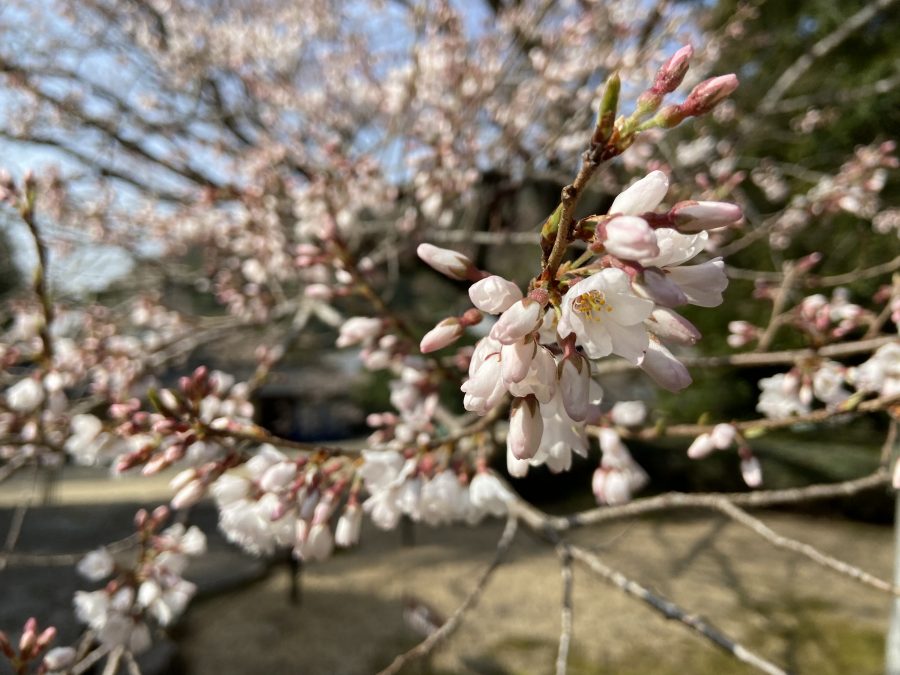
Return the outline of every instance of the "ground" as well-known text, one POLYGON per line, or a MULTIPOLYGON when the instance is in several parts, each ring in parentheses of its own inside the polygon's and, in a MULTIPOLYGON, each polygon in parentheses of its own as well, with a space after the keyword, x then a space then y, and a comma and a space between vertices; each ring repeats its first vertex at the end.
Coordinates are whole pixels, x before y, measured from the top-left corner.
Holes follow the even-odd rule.
MULTIPOLYGON (((287 599, 290 576, 286 566, 276 568, 268 578, 240 591, 201 602, 193 608, 180 638, 189 672, 204 675, 250 672, 356 674, 375 672, 419 639, 402 619, 403 599, 411 595, 447 615, 461 603, 490 559, 501 528, 497 523, 476 528, 417 529, 415 547, 402 547, 397 533, 366 532, 361 547, 304 570, 302 606, 291 606, 287 599)), ((793 673, 881 673, 890 599, 792 554, 774 550, 755 535, 716 516, 694 514, 689 517, 652 519, 606 526, 579 533, 572 539, 597 551, 607 563, 708 620, 793 673)), ((481 600, 449 642, 425 665, 407 672, 500 674, 553 673, 560 622, 561 577, 555 553, 521 529, 507 562, 498 570, 481 600)), ((569 673, 658 674, 751 672, 704 642, 680 624, 667 621, 578 566, 575 570, 575 629, 569 673)), ((889 528, 785 514, 765 514, 766 521, 780 533, 803 539, 889 579, 893 544, 889 528)))
MULTIPOLYGON (((401 533, 366 529, 359 547, 303 569, 301 605, 288 602, 291 575, 285 562, 275 562, 268 571, 232 549, 218 537, 211 537, 211 556, 191 572, 203 591, 173 634, 182 671, 194 675, 241 675, 245 673, 350 675, 374 673, 421 638, 402 620, 404 601, 411 597, 447 616, 462 602, 491 558, 503 523, 489 520, 478 527, 415 528, 415 546, 403 545, 401 533)), ((606 525, 574 533, 571 540, 595 551, 608 564, 692 611, 794 674, 881 673, 890 598, 789 552, 779 551, 741 527, 710 513, 691 512, 606 525)), ((553 672, 560 622, 561 577, 555 552, 521 527, 507 558, 458 632, 427 662, 408 669, 407 673, 474 674, 524 674, 553 672)), ((670 622, 575 565, 575 626, 570 674, 661 675, 751 673, 678 623, 670 622)), ((17 551, 76 551, 96 546, 104 535, 126 535, 137 500, 149 505, 167 499, 166 478, 112 481, 78 474, 57 484, 53 507, 30 511, 17 551)), ((885 579, 891 576, 893 541, 892 528, 830 517, 791 513, 757 512, 777 532, 805 541, 885 579)), ((72 590, 89 586, 65 568, 11 567, 0 573, 0 627, 20 626, 27 605, 53 606, 52 619, 73 621, 69 607, 72 590)), ((12 481, 0 494, 0 529, 4 533, 22 482, 12 481)), ((215 533, 213 508, 206 503, 197 510, 195 521, 215 533)), ((153 672, 174 673, 177 666, 169 663, 153 672)))

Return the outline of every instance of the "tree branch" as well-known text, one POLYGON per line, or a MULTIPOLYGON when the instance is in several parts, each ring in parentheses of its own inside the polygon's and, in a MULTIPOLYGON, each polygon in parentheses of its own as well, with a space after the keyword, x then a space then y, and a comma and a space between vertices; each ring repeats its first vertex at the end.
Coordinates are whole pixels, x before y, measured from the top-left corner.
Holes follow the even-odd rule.
POLYGON ((516 534, 518 521, 514 515, 510 515, 496 548, 495 556, 478 580, 475 587, 457 609, 442 626, 430 634, 427 638, 411 649, 395 658, 390 665, 378 673, 378 675, 393 675, 397 673, 408 663, 425 656, 431 652, 458 628, 466 612, 477 603, 493 573, 502 562, 516 534))

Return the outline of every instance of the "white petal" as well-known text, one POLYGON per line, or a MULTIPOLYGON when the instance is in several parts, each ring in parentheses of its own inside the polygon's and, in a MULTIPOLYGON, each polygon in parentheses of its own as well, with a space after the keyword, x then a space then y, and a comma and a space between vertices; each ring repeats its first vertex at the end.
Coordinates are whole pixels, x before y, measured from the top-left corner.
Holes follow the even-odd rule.
POLYGON ((634 183, 617 196, 609 210, 609 214, 637 215, 654 210, 664 198, 668 188, 668 177, 661 171, 656 170, 634 183))

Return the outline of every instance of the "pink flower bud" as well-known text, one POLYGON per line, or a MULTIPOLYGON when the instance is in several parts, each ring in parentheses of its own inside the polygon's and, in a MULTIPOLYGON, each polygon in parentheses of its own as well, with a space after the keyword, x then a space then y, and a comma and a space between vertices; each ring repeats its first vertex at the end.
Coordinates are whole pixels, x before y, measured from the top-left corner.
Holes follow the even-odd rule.
POLYGON ((451 317, 442 320, 421 339, 420 346, 421 353, 430 353, 444 348, 459 339, 464 334, 464 328, 456 317, 451 317))
POLYGON ((710 433, 710 437, 713 444, 717 449, 723 450, 732 445, 737 435, 737 431, 733 425, 725 423, 721 423, 716 425, 710 433))
POLYGON ((576 353, 564 360, 560 366, 559 379, 560 392, 565 409, 570 418, 577 422, 585 419, 590 401, 590 363, 583 357, 576 353))
POLYGON ((663 107, 654 119, 661 128, 674 128, 689 115, 682 105, 673 105, 663 107))
POLYGON ((648 329, 660 339, 686 345, 695 344, 702 336, 699 330, 689 321, 671 309, 663 308, 657 308, 652 313, 647 323, 648 329))
POLYGON ((543 317, 542 308, 539 303, 529 298, 524 298, 505 310, 490 332, 491 337, 502 344, 511 344, 524 338, 531 333, 538 329, 543 317))
POLYGON ((74 663, 76 656, 76 650, 72 647, 56 647, 48 652, 43 659, 43 666, 50 671, 60 671, 68 669, 74 663))
POLYGON ((670 391, 679 391, 687 387, 692 382, 692 378, 684 365, 674 357, 667 348, 655 340, 651 339, 643 360, 640 366, 656 383, 670 391))
POLYGON ((723 202, 707 201, 683 201, 675 205, 669 213, 678 228, 681 232, 690 233, 727 226, 740 220, 743 216, 742 210, 737 205, 723 202))
POLYGON ((205 493, 205 486, 203 482, 199 480, 193 480, 180 489, 171 500, 170 504, 173 509, 180 510, 194 505, 202 499, 205 493))
POLYGON ((687 450, 687 455, 692 459, 701 459, 711 454, 716 447, 713 441, 708 433, 702 433, 696 437, 687 450))
POLYGON ((516 284, 499 276, 492 275, 478 281, 469 287, 469 296, 473 304, 482 311, 491 314, 499 314, 506 311, 516 302, 523 298, 523 293, 516 284))
POLYGON ((501 349, 501 373, 504 383, 508 384, 521 382, 527 376, 533 360, 537 352, 538 346, 535 340, 522 340, 509 345, 503 345, 501 349))
POLYGON ((750 456, 741 460, 740 467, 744 482, 751 488, 756 488, 762 485, 762 473, 760 464, 755 456, 750 456))
POLYGON ((671 93, 680 85, 689 68, 689 62, 693 54, 693 49, 691 45, 685 45, 676 52, 659 70, 656 77, 654 88, 661 93, 671 93))
POLYGON ((437 271, 453 279, 460 280, 465 280, 471 277, 473 273, 477 273, 475 266, 465 255, 455 251, 438 247, 424 242, 417 247, 417 256, 424 262, 437 271))
POLYGON ((368 342, 375 339, 380 333, 382 329, 382 322, 379 318, 363 317, 350 317, 340 328, 340 333, 335 345, 340 348, 351 346, 363 342, 368 342))
POLYGON ((688 303, 688 297, 680 287, 675 283, 663 272, 652 268, 649 268, 644 271, 643 276, 644 287, 652 300, 664 307, 677 307, 688 303))
POLYGON ((42 650, 54 640, 57 634, 57 629, 53 625, 43 630, 38 636, 36 644, 36 653, 42 650))
POLYGON ((605 233, 604 246, 609 253, 617 257, 627 260, 638 260, 657 257, 660 253, 654 231, 644 219, 636 216, 617 216, 606 223, 603 229, 605 233))
POLYGON ((518 459, 530 459, 536 454, 540 444, 543 432, 543 419, 540 413, 538 402, 532 395, 525 398, 518 398, 514 400, 510 420, 510 427, 507 439, 508 450, 518 459))
POLYGON ((704 114, 710 111, 720 102, 729 96, 738 87, 739 81, 733 73, 708 79, 696 86, 682 105, 688 116, 696 116, 704 114))
POLYGON ((31 650, 35 647, 37 639, 37 622, 35 618, 31 617, 25 623, 19 644, 19 650, 21 654, 27 658, 30 654, 31 650))

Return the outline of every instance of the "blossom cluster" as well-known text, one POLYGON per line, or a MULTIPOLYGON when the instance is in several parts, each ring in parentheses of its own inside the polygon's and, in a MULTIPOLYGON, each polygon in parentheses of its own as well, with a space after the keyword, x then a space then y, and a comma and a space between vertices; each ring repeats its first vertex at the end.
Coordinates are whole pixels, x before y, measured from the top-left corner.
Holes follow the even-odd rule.
MULTIPOLYGON (((570 469, 573 452, 587 456, 586 425, 599 414, 602 390, 592 375, 593 363, 614 354, 635 364, 668 390, 678 391, 691 383, 690 375, 669 347, 695 343, 701 333, 675 309, 688 304, 711 308, 719 305, 728 282, 720 258, 687 265, 704 251, 709 229, 724 227, 741 219, 740 208, 716 202, 681 202, 664 213, 654 213, 668 190, 668 178, 658 170, 633 184, 614 200, 606 215, 583 219, 582 228, 593 232, 580 263, 562 268, 556 297, 537 285, 526 295, 513 281, 474 270, 474 264, 460 254, 428 245, 419 246, 419 255, 432 267, 456 279, 480 278, 469 287, 470 300, 482 314, 497 316, 487 335, 477 342, 468 364, 468 378, 462 385, 465 409, 484 415, 512 396, 507 449, 508 468, 512 476, 524 476, 530 466, 546 464, 552 472, 570 469)), ((629 475, 629 489, 638 489, 646 477, 626 459, 628 453, 606 433, 603 467, 629 475)), ((447 346, 464 335, 462 324, 446 318, 422 339, 421 350, 427 352, 447 346)))
POLYGON ((197 528, 175 524, 160 530, 169 515, 168 509, 161 507, 151 514, 141 509, 135 518, 140 544, 137 556, 126 563, 117 559, 107 548, 100 548, 86 555, 77 566, 78 571, 89 580, 97 582, 106 580, 104 588, 93 591, 76 591, 74 602, 77 618, 95 631, 98 641, 110 648, 122 646, 134 653, 146 651, 153 642, 148 618, 163 627, 172 625, 183 612, 196 591, 196 586, 182 577, 190 559, 206 551, 206 536, 197 528))

